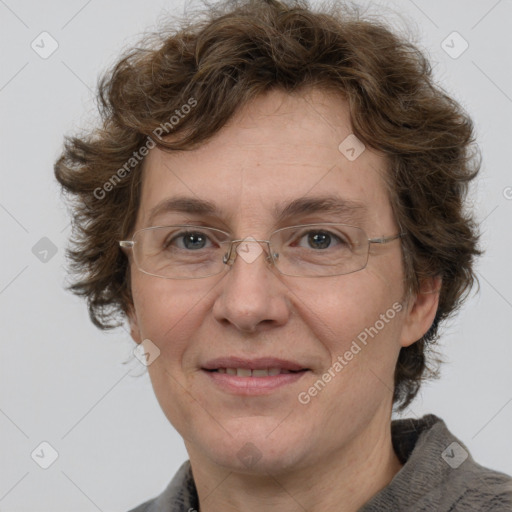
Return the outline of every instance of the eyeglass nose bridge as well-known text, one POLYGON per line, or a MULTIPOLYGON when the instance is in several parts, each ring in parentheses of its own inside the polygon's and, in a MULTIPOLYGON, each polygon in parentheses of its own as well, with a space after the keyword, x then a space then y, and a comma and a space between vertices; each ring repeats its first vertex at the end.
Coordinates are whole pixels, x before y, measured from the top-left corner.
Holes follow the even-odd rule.
MULTIPOLYGON (((244 238, 246 239, 232 240, 230 243, 229 250, 223 257, 223 263, 232 267, 236 258, 239 253, 238 248, 242 243, 248 244, 249 243, 257 243, 262 251, 266 253, 266 261, 273 264, 277 262, 279 255, 277 252, 273 253, 269 240, 258 240, 251 237, 244 238), (267 245, 267 250, 261 249, 261 244, 264 243, 267 245)), ((258 255, 253 254, 247 257, 241 256, 247 263, 251 263, 256 260, 260 253, 256 254, 258 255)), ((245 251, 249 253, 249 250, 245 251)))

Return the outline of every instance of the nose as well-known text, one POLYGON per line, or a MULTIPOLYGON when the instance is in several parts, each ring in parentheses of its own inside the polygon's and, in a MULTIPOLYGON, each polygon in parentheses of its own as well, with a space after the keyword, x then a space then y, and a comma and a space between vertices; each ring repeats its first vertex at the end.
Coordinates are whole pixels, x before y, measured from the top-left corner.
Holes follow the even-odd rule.
POLYGON ((219 284, 219 290, 213 308, 213 313, 216 320, 226 325, 230 325, 243 332, 253 333, 273 327, 284 325, 288 320, 290 313, 289 301, 286 296, 288 290, 278 272, 273 268, 268 255, 268 247, 252 238, 247 238, 232 248, 231 256, 229 260, 230 268, 219 284))

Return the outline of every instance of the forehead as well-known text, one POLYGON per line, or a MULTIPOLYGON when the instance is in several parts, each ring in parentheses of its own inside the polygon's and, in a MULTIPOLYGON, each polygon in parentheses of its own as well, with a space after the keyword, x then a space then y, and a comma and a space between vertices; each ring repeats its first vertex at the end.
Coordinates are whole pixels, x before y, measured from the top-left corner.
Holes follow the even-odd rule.
POLYGON ((283 220, 287 213, 297 215, 309 213, 305 203, 323 205, 328 209, 354 213, 354 218, 371 221, 390 217, 391 212, 383 177, 386 170, 386 160, 369 149, 355 146, 358 141, 353 137, 348 106, 340 95, 315 90, 297 95, 290 95, 275 90, 247 104, 213 137, 200 147, 191 151, 165 152, 154 148, 144 162, 142 195, 137 223, 138 228, 156 224, 157 216, 172 215, 171 207, 191 214, 195 206, 198 214, 218 218, 226 224, 247 222, 262 224, 283 220), (354 153, 362 150, 354 160, 354 153))

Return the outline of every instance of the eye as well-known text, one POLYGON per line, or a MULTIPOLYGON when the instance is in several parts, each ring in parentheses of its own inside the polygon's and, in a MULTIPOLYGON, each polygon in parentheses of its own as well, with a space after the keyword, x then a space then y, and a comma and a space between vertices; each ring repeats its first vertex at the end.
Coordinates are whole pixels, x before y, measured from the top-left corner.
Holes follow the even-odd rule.
POLYGON ((300 236, 298 245, 301 247, 310 248, 317 250, 329 249, 335 245, 346 246, 350 245, 346 239, 338 236, 331 232, 324 230, 312 230, 300 236), (302 245, 303 240, 307 244, 306 246, 302 245))
POLYGON ((184 232, 181 232, 167 239, 164 243, 165 250, 175 243, 175 244, 178 249, 189 250, 195 250, 204 249, 208 243, 211 245, 211 241, 206 233, 199 231, 188 231, 184 232))

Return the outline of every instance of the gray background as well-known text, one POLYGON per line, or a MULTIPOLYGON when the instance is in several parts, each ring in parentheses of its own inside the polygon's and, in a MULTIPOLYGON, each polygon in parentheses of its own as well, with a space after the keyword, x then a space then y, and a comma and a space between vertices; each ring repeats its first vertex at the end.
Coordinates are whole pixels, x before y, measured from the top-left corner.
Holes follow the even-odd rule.
MULTIPOLYGON (((0 361, 0 511, 124 511, 161 491, 187 456, 180 437, 167 422, 154 397, 146 371, 132 355, 133 344, 125 328, 105 335, 89 322, 85 304, 65 290, 64 252, 70 232, 69 219, 53 178, 53 163, 60 151, 63 135, 95 121, 94 91, 98 74, 114 61, 121 50, 138 40, 143 30, 150 28, 169 11, 182 12, 182 1, 98 0, 50 0, 44 1, 0 0, 0 100, 1 150, 0 227, 2 235, 0 282, 1 354, 0 361), (45 440, 59 453, 56 462, 42 470, 30 455, 45 440), (33 40, 41 52, 50 50, 51 39, 40 40, 45 30, 60 46, 45 60, 30 47, 33 40)), ((512 96, 511 36, 512 6, 511 0, 447 1, 398 0, 384 3, 383 11, 401 31, 406 28, 433 60, 438 81, 465 106, 475 120, 485 162, 472 198, 483 228, 483 244, 488 248, 478 267, 482 290, 468 301, 458 317, 446 327, 440 347, 447 361, 440 380, 427 385, 404 416, 419 416, 430 412, 442 417, 480 464, 512 474, 511 426, 512 422, 512 350, 509 321, 512 314, 512 273, 510 269, 512 198, 510 163, 512 96), (470 46, 460 55, 464 42, 451 32, 457 31, 470 46)), ((39 448, 39 463, 48 462, 49 450, 39 448)))

